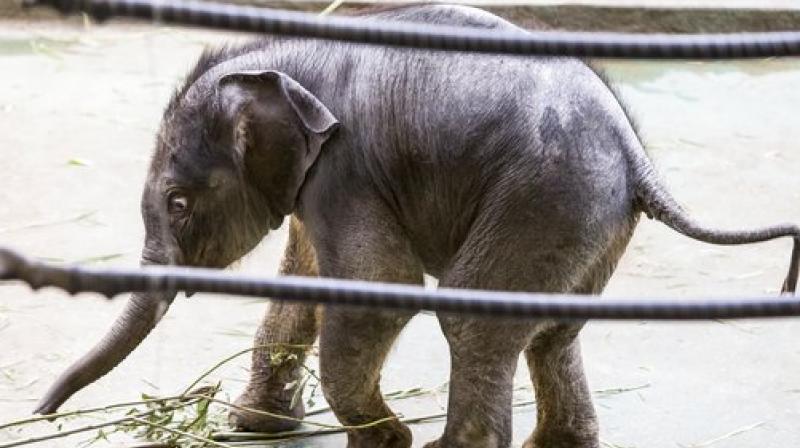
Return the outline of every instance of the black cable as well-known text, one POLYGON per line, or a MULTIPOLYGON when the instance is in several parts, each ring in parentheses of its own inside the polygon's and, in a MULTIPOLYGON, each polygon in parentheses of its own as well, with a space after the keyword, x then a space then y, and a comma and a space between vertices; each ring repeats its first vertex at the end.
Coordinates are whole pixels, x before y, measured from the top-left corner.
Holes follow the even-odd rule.
MULTIPOLYGON (((34 287, 55 286, 71 292, 99 292, 111 297, 123 292, 142 291, 195 291, 266 297, 291 301, 397 309, 454 312, 498 317, 584 319, 721 319, 755 317, 800 316, 800 301, 792 298, 737 298, 721 300, 689 299, 649 299, 645 301, 593 298, 582 295, 556 295, 465 290, 429 290, 419 287, 329 279, 284 277, 273 279, 256 278, 206 269, 164 267, 135 270, 102 270, 82 268, 62 268, 31 262, 13 252, 0 249, 0 279, 20 279, 34 287)), ((223 29, 419 48, 529 55, 560 55, 594 57, 657 58, 732 58, 800 55, 800 32, 665 36, 601 33, 541 32, 526 33, 363 20, 355 18, 322 18, 308 14, 248 7, 192 2, 137 0, 26 0, 27 4, 49 5, 67 13, 81 10, 100 20, 116 17, 132 17, 150 20, 223 29)))
POLYGON ((11 251, 0 248, 0 279, 15 279, 24 281, 35 289, 45 286, 55 286, 74 294, 80 292, 98 292, 110 297, 126 292, 179 291, 208 292, 270 298, 277 300, 341 306, 345 305, 398 310, 426 310, 484 316, 533 319, 544 318, 577 320, 596 319, 631 320, 694 320, 800 316, 800 301, 793 297, 705 299, 648 299, 644 300, 599 298, 583 295, 520 293, 458 289, 431 290, 415 286, 321 278, 289 277, 263 278, 210 269, 170 267, 151 267, 140 269, 116 269, 64 268, 30 261, 11 251))
POLYGON ((714 59, 753 58, 800 55, 800 32, 767 32, 763 33, 660 35, 547 31, 518 32, 359 19, 352 17, 321 17, 312 14, 244 6, 174 0, 23 0, 26 6, 40 5, 53 7, 64 13, 84 12, 100 21, 117 17, 129 17, 174 24, 279 35, 339 40, 349 42, 429 49, 527 55, 558 55, 584 57, 629 58, 714 59))

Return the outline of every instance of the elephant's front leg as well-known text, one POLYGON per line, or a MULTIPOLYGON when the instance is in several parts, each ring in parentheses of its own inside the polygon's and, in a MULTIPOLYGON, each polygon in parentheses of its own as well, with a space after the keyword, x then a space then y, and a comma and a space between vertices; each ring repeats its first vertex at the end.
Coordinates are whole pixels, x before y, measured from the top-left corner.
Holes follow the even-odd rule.
POLYGON ((380 371, 394 340, 413 314, 332 307, 326 310, 320 340, 320 363, 323 391, 327 400, 340 422, 351 427, 359 427, 348 431, 348 448, 409 448, 411 444, 411 431, 399 421, 386 404, 380 389, 380 371))
MULTIPOLYGON (((233 409, 229 417, 231 425, 237 429, 260 432, 279 432, 296 428, 304 415, 303 401, 298 399, 293 407, 292 400, 300 386, 306 352, 316 339, 319 328, 317 306, 279 302, 270 303, 268 311, 257 332, 255 339, 256 349, 253 353, 250 381, 242 395, 236 401, 236 405, 290 417, 285 419, 271 417, 241 409, 233 409), (293 383, 295 387, 286 387, 293 383)), ((293 217, 290 224, 289 237, 280 272, 284 275, 316 276, 318 273, 314 250, 305 234, 302 224, 293 217)))
MULTIPOLYGON (((323 393, 340 423, 349 426, 347 448, 410 448, 412 436, 410 430, 398 420, 384 401, 380 388, 380 375, 381 369, 395 339, 414 313, 408 312, 382 311, 326 305, 322 321, 320 340, 320 368, 323 393)), ((422 266, 405 234, 403 227, 398 224, 393 211, 387 209, 382 201, 368 201, 363 196, 351 207, 337 209, 337 225, 313 227, 321 276, 330 277, 422 285, 423 281, 422 266)))

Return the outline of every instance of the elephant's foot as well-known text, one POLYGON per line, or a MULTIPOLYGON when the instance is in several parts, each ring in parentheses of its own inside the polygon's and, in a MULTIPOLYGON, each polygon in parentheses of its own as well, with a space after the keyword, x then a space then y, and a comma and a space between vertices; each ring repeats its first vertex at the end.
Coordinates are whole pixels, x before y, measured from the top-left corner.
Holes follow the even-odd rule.
POLYGON ((348 448, 410 448, 412 444, 412 436, 411 432, 407 426, 395 420, 383 423, 375 427, 348 431, 348 448))
POLYGON ((426 444, 422 448, 502 448, 498 444, 496 440, 483 440, 477 443, 473 441, 465 442, 467 441, 453 442, 449 442, 442 438, 426 444))
POLYGON ((496 440, 483 440, 478 442, 470 441, 449 442, 443 438, 437 440, 426 444, 422 448, 502 448, 498 444, 496 440))
POLYGON ((285 397, 286 393, 281 391, 273 396, 267 393, 255 393, 248 388, 235 402, 236 408, 231 408, 229 415, 229 424, 238 431, 264 432, 271 433, 289 431, 298 428, 305 414, 305 410, 302 400, 298 400, 294 407, 291 407, 291 397, 285 397), (263 412, 253 412, 240 408, 248 408, 263 412))
POLYGON ((522 448, 599 448, 600 444, 596 429, 588 429, 583 431, 578 430, 576 431, 567 430, 555 431, 537 431, 523 443, 522 448))

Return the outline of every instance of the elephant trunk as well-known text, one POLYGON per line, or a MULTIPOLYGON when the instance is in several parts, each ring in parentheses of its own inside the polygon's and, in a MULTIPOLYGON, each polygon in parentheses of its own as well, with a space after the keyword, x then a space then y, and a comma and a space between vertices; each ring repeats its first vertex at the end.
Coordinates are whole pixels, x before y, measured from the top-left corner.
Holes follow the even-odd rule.
POLYGON ((125 308, 106 335, 87 353, 62 374, 52 386, 38 404, 35 413, 42 414, 49 414, 54 412, 73 394, 106 374, 127 357, 145 338, 156 325, 167 310, 177 293, 133 293, 125 308))

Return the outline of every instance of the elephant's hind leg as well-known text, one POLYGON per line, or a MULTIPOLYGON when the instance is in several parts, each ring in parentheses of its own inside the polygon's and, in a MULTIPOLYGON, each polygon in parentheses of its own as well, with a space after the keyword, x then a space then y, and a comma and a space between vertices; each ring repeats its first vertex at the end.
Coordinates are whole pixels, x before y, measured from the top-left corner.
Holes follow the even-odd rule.
POLYGON ((598 425, 582 363, 578 334, 583 324, 561 323, 548 328, 535 336, 525 352, 535 389, 537 406, 537 421, 536 430, 522 448, 598 448, 598 425))
MULTIPOLYGON (((591 401, 587 391, 576 338, 581 324, 561 328, 551 320, 473 318, 468 316, 440 315, 441 325, 450 346, 451 360, 451 376, 447 423, 442 437, 425 448, 508 448, 512 442, 512 419, 513 377, 520 354, 537 335, 545 336, 552 331, 552 337, 537 340, 529 349, 534 360, 537 400, 550 394, 551 399, 543 410, 561 412, 540 416, 540 421, 568 427, 572 424, 581 436, 574 444, 554 442, 563 434, 541 432, 541 436, 552 435, 554 439, 543 439, 535 448, 594 448, 598 445, 597 426, 591 401), (573 417, 583 420, 571 423, 573 417)), ((489 209, 477 218, 470 233, 440 281, 441 287, 543 292, 554 293, 572 291, 580 287, 587 272, 591 271, 597 254, 607 246, 606 229, 585 225, 590 221, 578 203, 576 208, 550 206, 548 194, 529 194, 530 209, 507 208, 489 209)), ((519 194, 507 187, 504 194, 519 194)))
MULTIPOLYGON (((526 349, 525 353, 536 395, 537 407, 537 418, 536 429, 524 444, 522 448, 594 448, 599 446, 597 419, 583 367, 578 334, 584 324, 578 322, 570 323, 565 322, 552 326, 535 335, 526 349)), ((585 274, 583 279, 573 291, 582 294, 600 294, 610 278, 629 241, 637 219, 633 217, 620 226, 603 254, 585 274)))
MULTIPOLYGON (((260 432, 275 432, 291 430, 297 427, 304 414, 303 401, 298 399, 292 407, 293 396, 302 392, 294 389, 303 383, 299 380, 303 372, 303 364, 307 350, 316 340, 318 332, 318 310, 316 306, 275 301, 271 303, 255 337, 250 380, 245 390, 235 403, 240 408, 232 410, 229 417, 231 425, 236 429, 260 432), (241 408, 249 408, 289 417, 284 419, 247 411, 241 408), (286 387, 294 382, 295 387, 286 387)), ((318 275, 315 253, 301 223, 292 217, 289 232, 289 238, 280 271, 284 275, 314 276, 318 275)))
MULTIPOLYGON (((426 448, 509 448, 512 442, 512 411, 513 379, 520 353, 524 350, 533 334, 550 323, 533 319, 496 319, 444 314, 440 313, 439 320, 450 347, 451 367, 447 425, 441 439, 426 445, 426 448)), ((489 213, 478 222, 440 281, 441 287, 523 291, 563 291, 571 281, 573 254, 557 246, 553 239, 537 238, 540 223, 532 219, 525 219, 518 228, 509 229, 507 233, 484 230, 498 228, 498 223, 509 223, 513 220, 500 213, 489 213), (526 237, 511 238, 507 235, 521 235, 526 237)))

